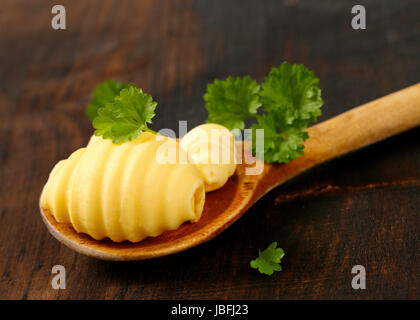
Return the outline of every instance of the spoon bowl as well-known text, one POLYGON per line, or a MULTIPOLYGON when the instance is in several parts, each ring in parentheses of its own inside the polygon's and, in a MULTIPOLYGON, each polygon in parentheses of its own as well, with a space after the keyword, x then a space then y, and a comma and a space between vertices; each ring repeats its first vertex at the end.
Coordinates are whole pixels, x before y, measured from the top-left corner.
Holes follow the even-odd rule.
MULTIPOLYGON (((103 260, 140 260, 154 258, 182 251, 206 241, 220 233, 240 217, 238 211, 244 213, 261 176, 245 174, 246 164, 239 164, 234 175, 230 178, 224 186, 218 190, 207 193, 203 212, 199 221, 195 223, 184 223, 177 230, 167 231, 156 237, 150 237, 142 241, 135 243, 127 241, 117 243, 108 239, 98 241, 85 234, 76 232, 70 223, 59 223, 49 211, 41 208, 41 215, 45 224, 52 235, 67 246, 83 254, 103 260)), ((237 142, 238 151, 242 150, 242 143, 237 142)))
MULTIPOLYGON (((305 143, 305 155, 287 164, 268 164, 257 158, 258 163, 264 167, 263 171, 257 175, 248 175, 246 169, 256 165, 238 164, 236 172, 221 189, 207 193, 203 212, 199 221, 195 223, 185 223, 176 230, 168 231, 157 237, 149 238, 137 243, 126 242, 116 243, 108 239, 98 241, 85 234, 77 233, 70 223, 58 223, 50 212, 41 208, 41 216, 48 229, 53 236, 65 245, 78 252, 98 259, 122 261, 150 259, 176 253, 198 245, 213 238, 235 222, 260 198, 275 187, 294 177, 318 164, 413 128, 420 124, 420 83, 360 106, 331 119, 307 129, 310 137, 305 143)), ((250 143, 236 142, 238 153, 250 153, 250 143)))

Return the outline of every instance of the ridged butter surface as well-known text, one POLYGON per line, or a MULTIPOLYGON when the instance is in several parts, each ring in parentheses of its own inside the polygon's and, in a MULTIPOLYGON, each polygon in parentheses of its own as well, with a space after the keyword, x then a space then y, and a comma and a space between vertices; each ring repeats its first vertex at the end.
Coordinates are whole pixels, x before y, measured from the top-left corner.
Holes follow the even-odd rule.
MULTIPOLYGON (((203 179, 197 167, 190 163, 159 163, 156 159, 157 151, 171 138, 165 138, 158 141, 152 133, 142 133, 136 140, 120 144, 113 144, 111 140, 93 136, 87 147, 76 150, 68 159, 58 162, 52 171, 41 195, 41 207, 50 211, 58 222, 70 222, 76 231, 88 234, 95 239, 109 238, 114 241, 127 241, 137 242, 149 236, 157 236, 167 230, 177 229, 183 222, 190 221, 195 222, 200 218, 204 205, 205 191, 203 179)), ((176 145, 178 152, 183 152, 175 141, 171 141, 176 145)))

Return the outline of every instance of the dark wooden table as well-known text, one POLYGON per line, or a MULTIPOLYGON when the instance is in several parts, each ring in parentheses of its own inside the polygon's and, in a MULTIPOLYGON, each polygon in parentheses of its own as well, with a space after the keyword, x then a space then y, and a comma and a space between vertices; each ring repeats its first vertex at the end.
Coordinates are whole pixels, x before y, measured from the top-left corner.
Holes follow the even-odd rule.
POLYGON ((361 1, 367 9, 367 29, 356 31, 351 28, 351 11, 354 1, 253 1, 103 1, 58 1, 67 8, 67 31, 56 31, 51 28, 51 8, 57 2, 3 0, 0 20, 0 299, 113 299, 230 298, 237 299, 359 299, 420 298, 419 228, 420 224, 420 128, 416 129, 323 165, 271 192, 249 210, 246 215, 216 239, 186 252, 150 261, 123 263, 98 261, 75 253, 54 239, 42 223, 38 209, 38 197, 53 165, 87 142, 93 130, 83 112, 94 86, 105 78, 134 82, 159 101, 158 114, 152 128, 178 128, 178 120, 188 120, 189 129, 207 118, 202 97, 207 83, 218 77, 249 74, 261 81, 271 68, 285 60, 306 65, 320 78, 325 102, 322 121, 363 103, 418 82, 420 78, 420 5, 418 0, 361 1), (262 275, 249 267, 249 261, 274 240, 286 251, 282 271, 270 277, 262 275), (67 289, 53 291, 51 268, 59 263, 67 269, 67 289), (363 265, 366 269, 366 290, 354 290, 351 286, 353 265, 363 265))

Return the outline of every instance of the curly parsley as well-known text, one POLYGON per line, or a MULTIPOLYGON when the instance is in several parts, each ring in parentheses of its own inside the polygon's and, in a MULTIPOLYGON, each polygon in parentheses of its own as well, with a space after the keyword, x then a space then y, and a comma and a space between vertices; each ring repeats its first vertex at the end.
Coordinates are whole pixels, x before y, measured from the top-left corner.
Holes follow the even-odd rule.
POLYGON ((134 85, 127 83, 121 83, 110 80, 107 80, 97 85, 93 92, 91 101, 90 101, 86 110, 86 114, 92 123, 95 117, 96 117, 98 113, 98 109, 105 106, 113 101, 116 96, 119 95, 120 91, 134 85))
MULTIPOLYGON (((323 102, 318 84, 319 80, 313 73, 302 65, 292 65, 284 61, 278 68, 273 68, 264 81, 261 87, 248 76, 241 78, 234 78, 230 77, 225 80, 216 79, 213 84, 207 85, 207 92, 204 96, 208 113, 207 121, 221 124, 231 129, 244 129, 245 120, 254 118, 256 122, 251 126, 251 130, 264 129, 264 161, 269 162, 287 163, 303 155, 303 142, 309 137, 305 130, 309 124, 315 122, 320 115, 323 102), (262 110, 259 115, 257 112, 260 106, 262 110)), ((252 148, 255 154, 255 142, 252 148)))
POLYGON ((261 274, 272 275, 276 271, 281 271, 282 269, 281 264, 280 266, 281 260, 285 254, 282 248, 277 248, 277 242, 273 242, 263 251, 259 250, 259 255, 256 259, 251 261, 250 264, 251 268, 257 269, 261 274))
POLYGON ((257 110, 261 105, 260 99, 258 93, 260 90, 260 85, 249 76, 246 76, 242 78, 236 77, 237 78, 229 77, 225 80, 216 79, 214 83, 207 85, 207 92, 204 96, 204 98, 209 115, 207 121, 211 123, 218 123, 232 129, 235 128, 244 129, 244 119, 251 117, 255 117, 257 110))
POLYGON ((115 143, 119 143, 133 140, 140 135, 141 131, 151 131, 147 126, 155 115, 154 111, 157 104, 149 94, 143 93, 142 89, 131 86, 122 90, 115 96, 112 101, 97 109, 97 115, 93 120, 93 127, 96 129, 94 135, 101 136, 105 139, 111 139, 115 143))

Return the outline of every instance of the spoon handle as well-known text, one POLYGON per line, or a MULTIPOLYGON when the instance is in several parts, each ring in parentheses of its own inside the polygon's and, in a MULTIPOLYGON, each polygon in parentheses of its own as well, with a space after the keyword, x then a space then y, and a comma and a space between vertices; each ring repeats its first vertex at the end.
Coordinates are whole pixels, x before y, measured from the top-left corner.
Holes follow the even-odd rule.
POLYGON ((308 128, 309 138, 305 143, 304 156, 292 161, 287 165, 266 165, 264 179, 266 192, 281 183, 316 165, 328 160, 382 140, 420 125, 420 83, 419 83, 360 106, 314 126, 308 128))

